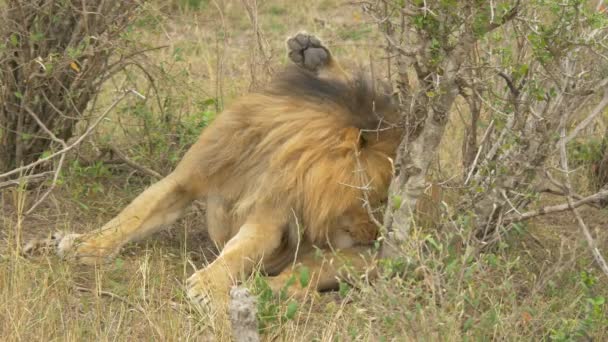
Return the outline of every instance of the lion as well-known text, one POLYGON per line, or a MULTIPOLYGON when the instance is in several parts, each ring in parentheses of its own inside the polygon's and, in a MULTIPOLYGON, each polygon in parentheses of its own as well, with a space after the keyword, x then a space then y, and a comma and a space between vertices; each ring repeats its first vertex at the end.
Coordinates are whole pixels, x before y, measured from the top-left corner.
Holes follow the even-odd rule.
POLYGON ((144 238, 179 218, 191 202, 205 198, 207 202, 207 220, 209 236, 220 249, 219 257, 187 279, 187 295, 195 304, 226 303, 230 288, 260 266, 273 288, 280 288, 295 272, 291 265, 305 265, 310 271, 310 284, 318 291, 334 289, 346 275, 341 271, 344 265, 362 268, 368 263, 370 252, 380 229, 370 208, 379 206, 386 201, 388 187, 394 172, 392 162, 403 133, 399 113, 390 93, 378 90, 377 83, 362 72, 347 74, 331 52, 316 36, 301 32, 287 40, 288 57, 293 63, 277 74, 266 89, 243 96, 221 114, 208 126, 170 174, 144 191, 115 217, 98 230, 83 234, 68 234, 58 239, 57 249, 59 256, 87 264, 107 262, 128 242, 144 238))

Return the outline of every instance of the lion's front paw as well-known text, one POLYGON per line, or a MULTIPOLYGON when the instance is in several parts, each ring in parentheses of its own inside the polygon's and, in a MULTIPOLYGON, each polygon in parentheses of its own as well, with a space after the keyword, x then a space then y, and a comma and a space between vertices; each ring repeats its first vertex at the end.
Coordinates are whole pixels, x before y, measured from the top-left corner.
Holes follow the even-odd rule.
POLYGON ((230 278, 227 274, 220 272, 215 272, 207 268, 194 273, 187 281, 187 296, 194 305, 207 312, 212 312, 225 311, 228 303, 230 286, 232 286, 232 282, 230 278))
POLYGON ((316 72, 321 68, 328 64, 330 57, 329 51, 316 36, 304 32, 300 32, 287 40, 288 51, 288 55, 291 61, 297 65, 311 71, 316 72))
POLYGON ((46 238, 34 239, 25 244, 21 250, 21 253, 26 256, 41 254, 45 254, 50 253, 55 254, 57 251, 58 244, 66 233, 61 232, 57 232, 46 238))
POLYGON ((62 234, 55 237, 57 254, 62 258, 82 264, 92 265, 109 262, 119 249, 111 246, 109 246, 100 236, 89 236, 81 234, 69 233, 65 234, 62 234))

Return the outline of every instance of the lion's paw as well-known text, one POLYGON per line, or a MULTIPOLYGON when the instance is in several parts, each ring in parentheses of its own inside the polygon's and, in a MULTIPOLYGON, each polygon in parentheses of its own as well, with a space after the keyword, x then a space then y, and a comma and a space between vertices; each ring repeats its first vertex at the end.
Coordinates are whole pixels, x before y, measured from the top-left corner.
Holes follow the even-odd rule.
POLYGON ((288 54, 290 60, 299 66, 311 71, 316 72, 321 68, 327 65, 331 56, 329 51, 316 36, 304 32, 300 32, 287 40, 288 54))
POLYGON ((63 233, 55 235, 56 247, 56 251, 57 255, 64 259, 72 261, 81 264, 91 265, 96 264, 100 264, 109 262, 119 249, 108 245, 101 237, 94 235, 91 236, 82 234, 70 233, 63 233))
POLYGON ((54 241, 56 241, 56 254, 62 258, 66 258, 70 255, 74 248, 77 242, 82 236, 82 234, 70 233, 63 233, 59 232, 53 235, 54 241))
POLYGON ((70 241, 70 246, 76 238, 81 234, 74 234, 62 232, 55 232, 50 236, 46 238, 38 239, 34 239, 25 244, 21 250, 21 253, 26 256, 51 253, 56 254, 60 254, 60 244, 66 245, 66 241, 70 241), (68 237, 67 240, 63 238, 68 237))
POLYGON ((229 291, 232 284, 229 277, 225 274, 218 274, 207 269, 203 269, 195 273, 188 279, 186 284, 187 288, 187 295, 191 302, 200 309, 204 311, 217 313, 219 311, 225 311, 229 298, 229 291))

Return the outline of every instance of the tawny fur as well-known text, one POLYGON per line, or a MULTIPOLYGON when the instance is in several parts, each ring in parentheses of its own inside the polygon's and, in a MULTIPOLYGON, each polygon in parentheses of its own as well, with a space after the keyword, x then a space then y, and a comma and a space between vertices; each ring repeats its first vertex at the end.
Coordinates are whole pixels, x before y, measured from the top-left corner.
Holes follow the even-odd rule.
POLYGON ((217 260, 192 276, 189 281, 189 295, 196 301, 205 303, 207 296, 220 300, 227 298, 228 288, 260 262, 268 273, 277 274, 284 271, 275 281, 286 279, 290 271, 285 267, 295 260, 313 266, 319 289, 332 287, 339 272, 337 265, 317 264, 310 256, 314 246, 326 251, 338 250, 352 260, 377 237, 378 229, 371 219, 363 201, 367 199, 372 208, 385 200, 392 173, 392 159, 403 132, 396 123, 398 117, 389 95, 376 91, 374 83, 361 75, 347 76, 325 47, 313 44, 312 36, 299 36, 303 52, 307 48, 325 49, 327 60, 312 71, 293 66, 280 73, 266 90, 246 95, 217 117, 186 154, 173 173, 144 192, 116 217, 98 231, 79 236, 66 237, 59 245, 60 253, 87 263, 94 263, 112 256, 127 242, 143 237, 178 218, 191 201, 206 197, 208 204, 208 222, 210 236, 222 250, 217 260))
MULTIPOLYGON (((253 94, 243 98, 220 116, 205 132, 187 156, 189 163, 204 166, 198 173, 198 187, 204 187, 204 192, 219 195, 232 204, 232 214, 238 226, 260 207, 271 207, 276 217, 283 217, 286 223, 296 215, 308 238, 315 244, 323 245, 332 228, 353 222, 343 222, 345 218, 368 217, 367 213, 362 206, 363 188, 370 189, 368 196, 375 205, 386 197, 386 192, 391 176, 391 160, 395 146, 395 141, 380 140, 388 133, 371 134, 366 140, 366 146, 361 146, 360 128, 350 126, 348 109, 332 103, 316 103, 288 96, 280 97, 263 94, 253 94)), ((367 218, 359 228, 368 231, 359 235, 363 242, 369 242, 375 238, 376 229, 367 218)))

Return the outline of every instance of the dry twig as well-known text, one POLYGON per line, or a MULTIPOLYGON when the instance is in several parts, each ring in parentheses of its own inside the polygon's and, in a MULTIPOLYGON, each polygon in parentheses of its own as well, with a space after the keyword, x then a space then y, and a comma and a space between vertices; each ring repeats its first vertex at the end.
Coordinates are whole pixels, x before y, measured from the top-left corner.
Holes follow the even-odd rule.
POLYGON ((157 179, 162 179, 163 177, 162 175, 154 170, 142 165, 138 164, 129 158, 121 151, 114 145, 110 144, 109 147, 112 152, 121 160, 126 164, 135 169, 147 175, 157 179))

